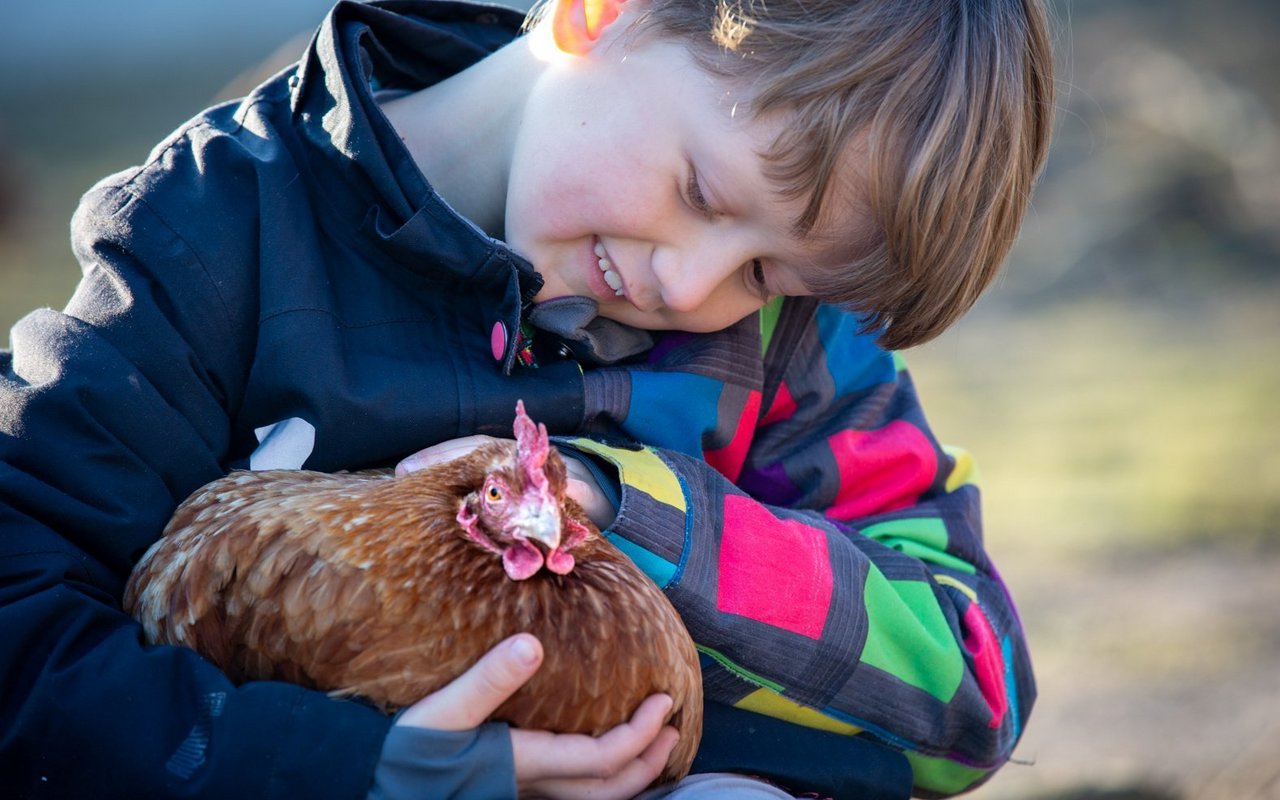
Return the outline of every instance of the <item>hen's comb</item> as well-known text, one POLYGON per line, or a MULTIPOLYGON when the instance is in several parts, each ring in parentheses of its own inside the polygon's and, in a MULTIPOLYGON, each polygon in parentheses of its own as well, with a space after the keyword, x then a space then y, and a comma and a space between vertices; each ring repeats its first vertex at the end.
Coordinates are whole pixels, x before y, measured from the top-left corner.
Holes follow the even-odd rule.
POLYGON ((540 491, 546 491, 548 486, 544 468, 549 451, 549 438, 545 425, 535 422, 527 415, 522 400, 518 400, 516 406, 516 415, 513 427, 517 445, 517 463, 525 474, 528 484, 540 491))

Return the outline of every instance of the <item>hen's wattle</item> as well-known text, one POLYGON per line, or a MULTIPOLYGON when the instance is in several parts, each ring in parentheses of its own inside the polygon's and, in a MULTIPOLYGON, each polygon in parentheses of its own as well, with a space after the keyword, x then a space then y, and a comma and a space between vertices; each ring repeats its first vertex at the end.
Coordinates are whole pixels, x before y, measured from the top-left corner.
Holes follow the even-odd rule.
POLYGON ((388 472, 331 474, 305 471, 237 472, 211 483, 179 506, 163 535, 139 562, 125 590, 125 608, 142 623, 148 642, 191 646, 237 681, 280 679, 344 695, 360 695, 388 710, 411 704, 458 676, 493 645, 515 632, 530 631, 544 643, 544 665, 494 716, 522 727, 597 735, 627 719, 646 696, 663 691, 675 699, 670 720, 682 735, 660 780, 676 779, 688 771, 701 733, 702 693, 697 653, 679 617, 660 590, 603 537, 565 492, 567 476, 563 461, 520 407, 517 411, 516 442, 489 442, 456 461, 397 477, 388 472))

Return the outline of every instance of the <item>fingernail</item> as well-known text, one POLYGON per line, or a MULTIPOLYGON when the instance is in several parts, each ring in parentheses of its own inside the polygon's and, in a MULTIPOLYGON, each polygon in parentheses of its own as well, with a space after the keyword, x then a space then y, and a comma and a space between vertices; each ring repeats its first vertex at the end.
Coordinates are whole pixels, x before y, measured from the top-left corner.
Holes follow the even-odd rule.
POLYGON ((661 695, 656 695, 661 698, 658 702, 659 708, 658 714, 664 717, 668 715, 674 706, 674 699, 669 695, 663 694, 661 695))
POLYGON ((537 658, 537 650, 528 637, 522 636, 515 639, 512 643, 512 653, 520 663, 527 666, 533 664, 537 658))
POLYGON ((418 471, 421 467, 421 461, 411 457, 400 462, 395 469, 395 474, 398 476, 418 471))

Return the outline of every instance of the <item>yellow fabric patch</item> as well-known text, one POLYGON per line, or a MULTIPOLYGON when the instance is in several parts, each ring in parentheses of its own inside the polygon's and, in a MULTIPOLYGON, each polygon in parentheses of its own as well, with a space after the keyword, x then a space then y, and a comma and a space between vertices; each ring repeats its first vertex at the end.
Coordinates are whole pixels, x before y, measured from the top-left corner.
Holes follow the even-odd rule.
POLYGON ((856 726, 833 719, 815 710, 796 703, 772 691, 763 688, 755 691, 733 704, 739 708, 807 727, 844 735, 854 735, 863 730, 856 726))
POLYGON ((951 576, 943 574, 938 574, 934 576, 935 580, 938 584, 950 586, 958 590, 966 596, 972 602, 977 603, 977 597, 976 593, 972 588, 955 578, 951 576))
POLYGON ((948 493, 953 492, 965 484, 977 485, 979 477, 976 464, 970 453, 962 448, 944 445, 943 450, 955 460, 955 465, 947 480, 945 488, 948 493))
POLYGON ((585 438, 567 440, 574 446, 598 455, 618 467, 622 483, 646 493, 657 501, 673 507, 682 513, 687 512, 685 497, 678 478, 654 451, 647 448, 636 450, 616 448, 585 438))

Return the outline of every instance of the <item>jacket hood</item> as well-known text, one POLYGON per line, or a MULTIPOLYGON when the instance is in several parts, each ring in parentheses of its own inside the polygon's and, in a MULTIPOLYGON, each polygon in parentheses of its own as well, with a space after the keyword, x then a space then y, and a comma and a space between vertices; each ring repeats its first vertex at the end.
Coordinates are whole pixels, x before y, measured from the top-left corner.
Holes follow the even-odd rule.
POLYGON ((520 283, 517 306, 533 298, 542 283, 530 264, 457 213, 432 188, 378 105, 377 92, 410 93, 434 84, 470 66, 510 42, 518 34, 524 15, 510 8, 428 0, 390 0, 366 3, 343 0, 333 8, 312 40, 293 75, 280 77, 289 82, 292 112, 306 151, 300 161, 307 164, 324 203, 346 219, 361 219, 361 230, 410 270, 446 270, 458 278, 484 285, 510 282, 513 267, 520 283))

